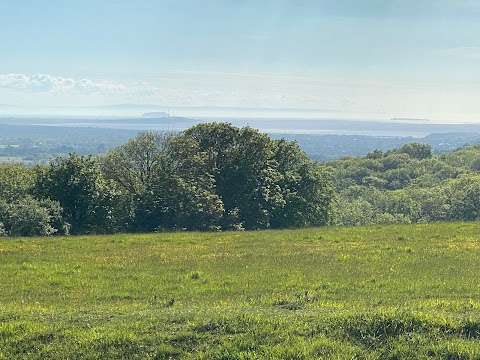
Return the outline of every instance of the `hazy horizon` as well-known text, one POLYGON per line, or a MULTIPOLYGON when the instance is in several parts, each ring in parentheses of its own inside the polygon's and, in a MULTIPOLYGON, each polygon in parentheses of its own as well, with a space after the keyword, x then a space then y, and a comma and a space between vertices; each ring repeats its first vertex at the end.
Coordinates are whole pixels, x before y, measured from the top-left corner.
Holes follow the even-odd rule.
POLYGON ((158 119, 164 116, 181 117, 200 120, 210 119, 216 121, 242 120, 255 119, 282 121, 283 120, 302 120, 323 121, 327 120, 352 121, 372 121, 392 123, 433 124, 471 124, 480 123, 474 119, 434 119, 414 117, 395 117, 387 118, 385 113, 358 113, 325 109, 299 108, 259 108, 211 106, 181 107, 171 107, 152 104, 119 104, 96 106, 59 106, 25 107, 0 104, 0 118, 9 118, 76 119, 123 119, 127 118, 140 119, 149 114, 158 114, 158 119))
POLYGON ((318 120, 335 118, 357 120, 391 120, 386 118, 384 114, 374 114, 345 112, 326 109, 300 108, 261 108, 213 106, 171 107, 152 104, 116 104, 97 106, 45 106, 41 107, 35 106, 28 107, 24 106, 16 106, 4 104, 0 104, 0 117, 27 117, 32 116, 61 118, 82 117, 109 117, 113 118, 130 117, 141 117, 145 114, 152 113, 163 113, 172 117, 209 118, 219 118, 230 117, 234 118, 253 117, 268 119, 292 119, 296 118, 309 119, 318 119, 318 120))
POLYGON ((214 108, 227 117, 226 109, 253 113, 251 109, 269 109, 269 117, 292 108, 292 116, 327 117, 333 113, 340 118, 357 119, 383 119, 402 118, 425 119, 436 122, 480 122, 480 74, 477 70, 480 60, 480 3, 469 0, 289 0, 241 1, 213 0, 205 3, 192 0, 144 0, 68 1, 52 0, 47 2, 1 2, 0 7, 0 30, 4 57, 0 57, 0 105, 0 115, 47 114, 83 115, 93 108, 118 104, 150 104, 178 111, 178 116, 196 116, 189 110, 204 111, 214 108))

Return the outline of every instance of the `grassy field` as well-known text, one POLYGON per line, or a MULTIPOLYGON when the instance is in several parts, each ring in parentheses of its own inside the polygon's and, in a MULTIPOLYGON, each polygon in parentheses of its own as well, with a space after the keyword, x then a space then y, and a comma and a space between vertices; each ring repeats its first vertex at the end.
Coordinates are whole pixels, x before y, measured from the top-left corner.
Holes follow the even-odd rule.
POLYGON ((0 359, 369 359, 480 359, 480 223, 450 223, 410 226, 379 226, 359 228, 327 228, 286 231, 193 233, 6 239, 0 239, 0 359))

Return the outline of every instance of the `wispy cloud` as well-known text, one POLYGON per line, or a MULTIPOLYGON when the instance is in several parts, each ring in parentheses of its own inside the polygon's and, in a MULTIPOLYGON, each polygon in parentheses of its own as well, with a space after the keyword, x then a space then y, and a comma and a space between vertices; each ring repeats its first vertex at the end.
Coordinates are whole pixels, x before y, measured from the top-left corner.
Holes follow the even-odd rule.
POLYGON ((459 47, 455 47, 441 50, 441 53, 444 55, 458 58, 471 59, 476 59, 480 60, 480 47, 476 46, 461 46, 459 47))
POLYGON ((316 107, 338 108, 343 104, 343 100, 332 99, 324 94, 316 94, 318 88, 329 87, 325 80, 314 80, 308 77, 282 76, 270 74, 247 74, 185 71, 169 73, 159 78, 153 78, 148 81, 125 82, 101 81, 83 78, 79 79, 43 74, 30 75, 22 74, 0 74, 0 89, 23 94, 27 96, 33 95, 39 99, 42 95, 55 95, 59 101, 69 98, 75 101, 94 99, 107 97, 113 101, 130 101, 147 100, 177 106, 249 106, 316 107))
POLYGON ((75 85, 75 80, 61 77, 55 77, 43 74, 38 74, 30 76, 23 74, 10 74, 0 74, 0 87, 21 90, 26 90, 36 92, 42 92, 56 90, 73 88, 75 85))
POLYGON ((115 95, 121 96, 136 95, 142 94, 147 95, 155 93, 158 89, 149 84, 136 82, 131 84, 119 83, 108 81, 96 81, 89 79, 76 79, 50 75, 46 74, 39 74, 31 75, 9 73, 11 74, 0 74, 0 88, 31 92, 69 93, 77 95, 85 94, 86 95, 94 94, 115 95))

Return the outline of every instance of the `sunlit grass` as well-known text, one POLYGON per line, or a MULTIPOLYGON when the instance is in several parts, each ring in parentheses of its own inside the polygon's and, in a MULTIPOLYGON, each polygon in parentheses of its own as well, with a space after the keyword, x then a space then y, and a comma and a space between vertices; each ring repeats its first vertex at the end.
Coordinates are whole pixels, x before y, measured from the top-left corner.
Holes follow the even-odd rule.
POLYGON ((243 359, 266 358, 275 359, 356 358, 480 358, 480 345, 474 340, 480 337, 480 261, 480 223, 449 223, 408 226, 376 226, 360 228, 327 228, 278 231, 200 233, 165 233, 142 235, 91 236, 57 238, 1 239, 0 248, 0 359, 131 358, 243 359))

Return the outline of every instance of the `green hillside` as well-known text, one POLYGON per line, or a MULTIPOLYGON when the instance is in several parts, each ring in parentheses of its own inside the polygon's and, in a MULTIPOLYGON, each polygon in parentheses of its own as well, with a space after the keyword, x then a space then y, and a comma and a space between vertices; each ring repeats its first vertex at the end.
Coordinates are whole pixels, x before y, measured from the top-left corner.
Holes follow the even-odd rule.
POLYGON ((126 235, 42 238, 3 238, 0 245, 0 359, 308 359, 327 358, 350 359, 401 359, 405 358, 480 359, 480 278, 480 223, 433 224, 245 232, 192 233, 188 232, 126 235))

